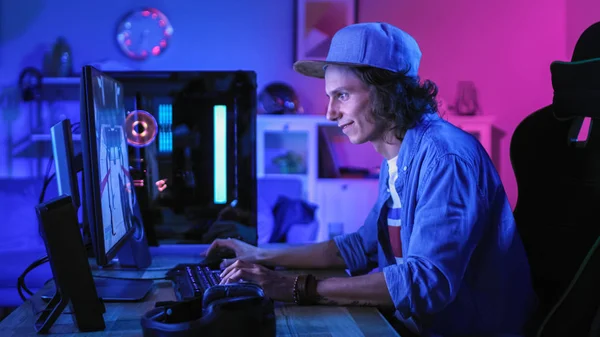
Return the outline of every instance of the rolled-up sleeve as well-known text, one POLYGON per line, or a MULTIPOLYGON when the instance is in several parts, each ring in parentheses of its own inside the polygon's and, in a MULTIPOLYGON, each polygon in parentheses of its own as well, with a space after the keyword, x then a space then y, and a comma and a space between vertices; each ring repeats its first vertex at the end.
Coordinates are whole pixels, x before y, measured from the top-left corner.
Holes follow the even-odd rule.
POLYGON ((374 206, 364 223, 357 232, 334 237, 334 240, 351 275, 359 275, 367 273, 377 266, 377 255, 378 251, 377 240, 377 221, 378 217, 377 207, 374 206))
POLYGON ((422 178, 417 195, 418 199, 410 241, 403 264, 387 266, 383 270, 388 289, 396 308, 405 319, 415 313, 432 313, 440 311, 453 301, 461 285, 462 279, 472 254, 482 235, 485 222, 481 216, 485 211, 477 181, 477 173, 471 165, 455 155, 444 155, 431 163, 422 178))

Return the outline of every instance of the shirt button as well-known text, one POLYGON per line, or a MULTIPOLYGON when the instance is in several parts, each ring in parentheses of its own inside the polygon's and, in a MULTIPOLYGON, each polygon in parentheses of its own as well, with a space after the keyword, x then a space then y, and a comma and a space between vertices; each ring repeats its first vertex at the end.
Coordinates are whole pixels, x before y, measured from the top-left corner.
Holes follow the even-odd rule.
POLYGON ((407 166, 404 166, 403 169, 403 171, 407 171, 407 166))

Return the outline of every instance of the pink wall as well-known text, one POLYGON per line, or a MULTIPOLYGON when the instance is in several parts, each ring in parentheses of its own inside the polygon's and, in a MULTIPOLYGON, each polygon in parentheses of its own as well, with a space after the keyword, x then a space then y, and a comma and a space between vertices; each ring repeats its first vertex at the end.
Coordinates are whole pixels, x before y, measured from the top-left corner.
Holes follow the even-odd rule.
MULTIPOLYGON (((359 0, 359 21, 387 21, 403 28, 418 39, 424 54, 420 75, 438 82, 441 97, 448 101, 453 101, 457 80, 473 80, 478 88, 483 114, 496 116, 498 128, 505 134, 500 143, 500 158, 497 165, 512 204, 517 200, 517 189, 509 157, 510 136, 520 121, 531 112, 550 103, 552 96, 549 69, 551 61, 569 59, 576 41, 583 30, 600 19, 600 3, 596 0, 508 0, 495 2, 474 0, 359 0)), ((84 5, 79 1, 59 0, 60 5, 50 6, 39 0, 25 7, 16 1, 0 2, 0 20, 5 23, 0 41, 0 91, 14 84, 21 69, 26 66, 39 66, 43 52, 58 35, 65 35, 74 48, 74 61, 76 70, 84 63, 112 59, 141 70, 204 69, 255 69, 259 75, 259 88, 272 81, 286 81, 296 88, 308 113, 323 114, 326 104, 323 81, 302 76, 292 71, 293 29, 293 0, 255 0, 240 7, 237 0, 175 4, 152 0, 147 4, 160 6, 177 25, 177 36, 173 45, 163 57, 143 63, 129 62, 118 51, 113 40, 115 22, 134 5, 112 0, 105 0, 106 6, 84 5), (90 21, 86 16, 73 16, 63 10, 74 6, 83 13, 93 8, 96 20, 90 21), (212 34, 216 23, 219 34, 212 34), (255 26, 256 22, 263 22, 265 27, 255 26)), ((7 122, 0 129, 0 178, 28 177, 34 174, 28 162, 15 160, 12 165, 22 170, 10 169, 6 156, 7 122)), ((27 132, 27 113, 22 113, 12 126, 15 131, 27 132)), ((364 166, 378 165, 380 160, 374 160, 364 166)))
MULTIPOLYGON (((512 0, 498 1, 462 0, 429 0, 409 1, 387 0, 362 0, 360 4, 359 21, 387 21, 402 28, 414 36, 419 43, 424 54, 421 67, 421 77, 433 80, 439 85, 441 97, 447 102, 454 100, 457 80, 474 80, 479 92, 479 100, 483 114, 496 116, 497 126, 505 135, 500 141, 500 159, 497 166, 512 205, 516 204, 517 188, 509 156, 510 137, 520 121, 527 115, 551 102, 552 96, 549 67, 552 61, 570 59, 571 51, 566 50, 567 29, 566 4, 566 0, 512 0)), ((310 100, 314 107, 323 106, 327 103, 320 91, 323 84, 309 82, 301 88, 311 88, 310 100)), ((598 0, 577 0, 590 3, 598 0)))
POLYGON ((566 34, 566 48, 568 59, 570 59, 572 52, 579 37, 583 31, 596 22, 600 21, 600 2, 597 0, 570 0, 566 2, 566 21, 567 25, 566 34))
POLYGON ((517 188, 509 156, 510 137, 518 124, 525 116, 551 102, 552 96, 549 67, 552 61, 565 59, 565 0, 515 0, 495 1, 461 0, 448 1, 442 0, 401 1, 385 0, 369 0, 370 6, 363 6, 360 20, 387 20, 405 29, 419 41, 424 55, 422 63, 421 76, 436 81, 440 88, 440 94, 447 102, 455 98, 455 88, 458 80, 472 80, 477 86, 483 114, 496 116, 497 127, 506 134, 500 141, 500 160, 497 166, 512 205, 516 204, 517 188))

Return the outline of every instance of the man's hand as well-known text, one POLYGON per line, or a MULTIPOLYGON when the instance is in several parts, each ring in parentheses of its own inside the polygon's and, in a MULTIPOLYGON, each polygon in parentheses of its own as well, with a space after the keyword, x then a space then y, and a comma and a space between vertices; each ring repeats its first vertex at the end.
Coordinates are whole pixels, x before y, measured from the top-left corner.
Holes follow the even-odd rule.
POLYGON ((222 280, 220 284, 225 284, 239 282, 249 282, 254 283, 262 287, 266 295, 273 300, 287 302, 293 302, 293 292, 295 276, 285 274, 271 270, 263 266, 241 260, 238 260, 227 267, 221 274, 222 280))
POLYGON ((243 260, 247 262, 254 263, 261 262, 261 256, 262 250, 257 247, 236 239, 215 239, 208 249, 200 255, 207 256, 213 254, 218 254, 218 251, 222 249, 229 249, 233 251, 236 257, 231 259, 224 259, 221 264, 221 268, 225 268, 229 266, 237 260, 243 260))

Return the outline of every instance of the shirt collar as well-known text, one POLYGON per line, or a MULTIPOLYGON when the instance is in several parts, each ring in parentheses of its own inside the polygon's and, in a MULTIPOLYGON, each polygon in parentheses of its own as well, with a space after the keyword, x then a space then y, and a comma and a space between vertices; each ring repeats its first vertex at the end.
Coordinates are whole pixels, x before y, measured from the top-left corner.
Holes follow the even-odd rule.
MULTIPOLYGON (((408 130, 407 131, 401 145, 397 159, 397 165, 399 173, 408 170, 416 153, 420 146, 424 133, 432 122, 440 119, 440 116, 436 113, 428 113, 423 115, 420 121, 416 126, 408 130)), ((380 179, 381 193, 383 194, 387 192, 387 181, 389 178, 389 169, 387 160, 383 159, 380 170, 380 179)), ((396 182, 400 184, 400 180, 396 182)))

